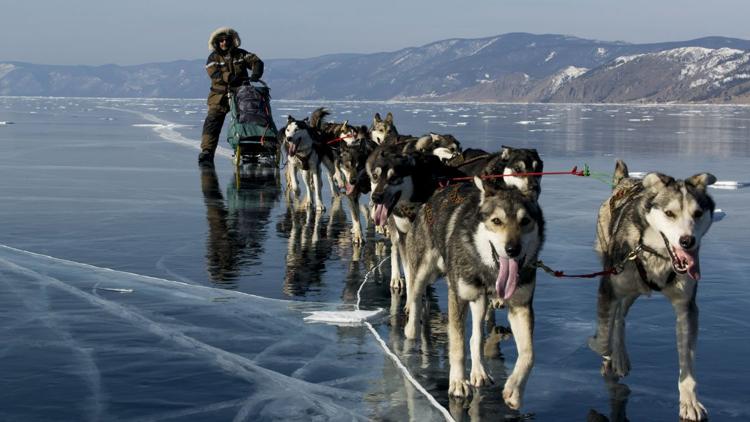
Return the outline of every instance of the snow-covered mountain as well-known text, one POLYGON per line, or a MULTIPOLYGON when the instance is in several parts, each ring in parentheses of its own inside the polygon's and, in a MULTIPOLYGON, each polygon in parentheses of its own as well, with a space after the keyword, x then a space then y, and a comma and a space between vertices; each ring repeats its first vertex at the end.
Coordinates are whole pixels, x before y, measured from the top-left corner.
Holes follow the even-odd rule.
MULTIPOLYGON (((650 44, 636 44, 590 40, 561 35, 535 35, 521 32, 479 39, 451 39, 396 51, 371 54, 336 54, 307 59, 266 60, 266 80, 272 88, 273 98, 374 100, 564 102, 731 102, 750 103, 750 41, 720 37, 711 37, 688 41, 650 44)), ((198 98, 205 97, 209 89, 202 59, 131 66, 59 66, 0 61, 0 95, 91 96, 118 97, 175 97, 198 98)))
POLYGON ((550 101, 633 102, 750 102, 750 51, 727 48, 682 47, 658 52, 617 57, 603 66, 585 73, 563 85, 549 99, 550 101))

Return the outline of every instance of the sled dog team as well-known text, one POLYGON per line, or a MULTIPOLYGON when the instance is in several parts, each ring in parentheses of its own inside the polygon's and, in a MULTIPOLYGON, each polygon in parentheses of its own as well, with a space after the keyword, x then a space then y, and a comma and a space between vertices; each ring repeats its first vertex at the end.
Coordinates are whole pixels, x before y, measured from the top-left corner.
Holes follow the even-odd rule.
MULTIPOLYGON (((326 122, 328 111, 321 107, 301 121, 289 116, 279 136, 288 158, 286 173, 288 192, 299 195, 298 172, 306 189, 302 205, 324 211, 321 193, 322 166, 326 168, 328 184, 334 195, 344 195, 349 203, 353 243, 363 242, 360 212, 383 233, 387 233, 391 242, 391 286, 397 293, 405 287, 407 321, 404 328, 406 338, 417 339, 423 314, 422 302, 426 287, 442 275, 448 283, 449 395, 463 398, 471 394, 471 387, 483 387, 493 380, 482 364, 484 317, 489 307, 505 307, 518 352, 517 362, 503 389, 503 397, 509 408, 520 409, 527 379, 534 364, 533 328, 534 322, 533 300, 538 256, 544 242, 545 221, 538 202, 543 162, 535 149, 503 147, 498 152, 462 148, 451 134, 399 135, 390 112, 384 120, 376 113, 370 127, 326 122), (465 367, 465 319, 468 311, 472 316, 469 350, 472 365, 467 378, 465 367), (370 193, 370 208, 360 206, 360 196, 370 193)), ((681 419, 704 420, 708 414, 697 398, 693 366, 698 327, 696 292, 700 275, 699 253, 701 240, 711 226, 714 204, 706 188, 717 180, 706 172, 680 181, 659 173, 649 173, 641 180, 630 178, 625 163, 617 161, 611 196, 602 205, 598 213, 596 247, 605 269, 618 269, 602 277, 599 285, 596 334, 588 340, 590 348, 602 356, 604 373, 618 377, 627 375, 631 367, 625 345, 625 318, 632 303, 641 295, 659 291, 669 299, 675 311, 679 374, 678 384, 681 419)))

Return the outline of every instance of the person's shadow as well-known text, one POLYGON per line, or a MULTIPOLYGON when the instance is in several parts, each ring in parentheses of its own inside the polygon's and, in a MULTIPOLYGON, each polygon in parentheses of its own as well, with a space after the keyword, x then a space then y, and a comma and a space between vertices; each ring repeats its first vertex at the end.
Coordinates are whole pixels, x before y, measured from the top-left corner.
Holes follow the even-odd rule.
POLYGON ((276 178, 272 175, 263 177, 254 176, 250 177, 241 174, 235 177, 227 189, 226 199, 221 190, 217 175, 213 167, 203 167, 201 171, 201 187, 206 208, 208 231, 206 246, 206 267, 211 281, 225 288, 236 288, 243 267, 260 264, 264 241, 267 236, 267 225, 270 220, 271 211, 279 200, 280 192, 276 178))

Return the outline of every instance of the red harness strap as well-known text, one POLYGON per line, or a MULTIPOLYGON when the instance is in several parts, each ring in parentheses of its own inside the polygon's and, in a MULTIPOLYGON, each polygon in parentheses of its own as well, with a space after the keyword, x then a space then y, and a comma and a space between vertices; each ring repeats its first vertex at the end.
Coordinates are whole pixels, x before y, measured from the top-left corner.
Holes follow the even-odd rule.
POLYGON ((327 141, 327 144, 332 144, 354 137, 351 135, 347 135, 349 136, 346 136, 335 138, 331 140, 327 141))
MULTIPOLYGON (((480 176, 475 176, 484 179, 490 179, 508 177, 524 177, 531 176, 554 175, 562 175, 587 176, 585 170, 578 170, 576 165, 569 171, 545 172, 532 172, 518 173, 500 174, 496 174, 480 176)), ((467 176, 465 177, 460 177, 448 179, 448 181, 462 181, 473 180, 474 176, 467 176)))

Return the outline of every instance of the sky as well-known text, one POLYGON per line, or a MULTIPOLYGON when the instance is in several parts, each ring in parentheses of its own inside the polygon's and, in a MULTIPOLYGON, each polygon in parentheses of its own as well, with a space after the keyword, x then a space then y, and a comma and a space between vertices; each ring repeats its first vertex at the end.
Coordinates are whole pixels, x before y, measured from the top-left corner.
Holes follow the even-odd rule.
POLYGON ((207 39, 212 30, 222 26, 231 26, 239 32, 245 49, 257 54, 263 59, 304 58, 336 53, 370 53, 397 50, 451 38, 482 38, 513 32, 527 32, 537 34, 562 34, 598 40, 640 43, 687 40, 712 35, 750 39, 750 0, 388 0, 366 2, 359 0, 271 0, 264 2, 245 0, 196 1, 192 0, 0 0, 0 61, 19 61, 39 64, 82 65, 118 64, 125 65, 203 58, 208 56, 207 39))

